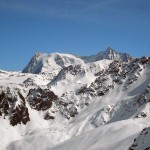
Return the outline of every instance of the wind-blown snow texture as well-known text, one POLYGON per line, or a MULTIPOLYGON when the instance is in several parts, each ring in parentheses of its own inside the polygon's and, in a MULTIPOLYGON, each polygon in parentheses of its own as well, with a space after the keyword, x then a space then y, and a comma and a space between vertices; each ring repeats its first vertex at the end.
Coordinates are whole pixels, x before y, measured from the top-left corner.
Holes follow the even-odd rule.
POLYGON ((85 57, 79 57, 69 54, 62 54, 56 53, 50 54, 36 53, 27 66, 22 72, 9 72, 0 70, 0 146, 2 150, 74 150, 78 149, 83 150, 147 150, 150 148, 149 138, 150 139, 150 57, 133 58, 127 54, 122 54, 117 52, 111 48, 108 48, 107 50, 96 55, 85 57))

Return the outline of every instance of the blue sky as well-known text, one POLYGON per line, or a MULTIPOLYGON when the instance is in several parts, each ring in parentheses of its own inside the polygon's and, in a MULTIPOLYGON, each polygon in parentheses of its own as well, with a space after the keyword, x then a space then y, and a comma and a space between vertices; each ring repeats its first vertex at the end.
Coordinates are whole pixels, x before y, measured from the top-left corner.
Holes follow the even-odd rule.
POLYGON ((35 52, 39 51, 49 53, 53 52, 72 53, 79 55, 88 55, 95 54, 102 50, 104 50, 109 46, 121 52, 125 52, 135 57, 139 57, 145 55, 150 56, 150 45, 149 47, 150 39, 150 0, 0 0, 0 69, 9 70, 22 70, 26 65, 35 52))

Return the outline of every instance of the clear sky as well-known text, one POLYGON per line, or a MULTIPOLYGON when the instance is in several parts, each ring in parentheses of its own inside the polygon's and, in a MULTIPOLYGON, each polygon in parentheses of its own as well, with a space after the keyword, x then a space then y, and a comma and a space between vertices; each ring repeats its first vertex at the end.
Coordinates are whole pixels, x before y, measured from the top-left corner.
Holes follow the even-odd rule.
POLYGON ((139 57, 145 55, 150 56, 150 0, 0 0, 0 69, 9 70, 22 70, 27 64, 35 52, 39 51, 49 53, 53 52, 72 53, 79 55, 89 55, 98 53, 100 51, 105 49, 110 46, 114 49, 121 52, 125 52, 135 57, 139 57))

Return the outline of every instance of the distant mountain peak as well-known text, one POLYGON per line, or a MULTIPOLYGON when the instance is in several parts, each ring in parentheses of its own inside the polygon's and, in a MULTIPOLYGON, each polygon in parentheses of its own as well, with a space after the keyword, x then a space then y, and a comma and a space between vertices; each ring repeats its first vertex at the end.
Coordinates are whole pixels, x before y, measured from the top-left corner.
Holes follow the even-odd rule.
POLYGON ((125 62, 127 62, 133 59, 129 54, 117 52, 117 51, 110 47, 109 46, 106 50, 102 51, 95 55, 89 56, 81 57, 86 63, 88 62, 92 62, 101 60, 105 59, 112 60, 117 60, 125 62))
POLYGON ((42 73, 46 72, 45 73, 49 72, 49 73, 53 72, 57 70, 58 72, 61 69, 70 65, 77 64, 81 64, 85 62, 81 59, 76 57, 76 56, 69 54, 53 53, 49 54, 38 52, 32 57, 32 58, 28 64, 23 70, 22 72, 25 73, 33 73, 35 74, 42 73))
POLYGON ((129 55, 125 53, 120 53, 115 50, 111 47, 109 47, 104 51, 102 51, 95 55, 82 57, 74 55, 68 54, 53 53, 49 54, 38 52, 36 53, 30 61, 27 66, 22 72, 25 73, 36 73, 47 72, 51 72, 55 70, 53 69, 60 69, 66 67, 70 65, 74 65, 81 64, 85 63, 94 62, 105 59, 112 60, 117 60, 125 62, 132 60, 132 57, 129 55))
POLYGON ((35 56, 38 57, 44 53, 40 52, 37 52, 36 51, 35 56))
POLYGON ((104 51, 106 52, 110 52, 115 51, 113 48, 109 47, 104 51))
POLYGON ((101 52, 102 53, 109 55, 110 54, 119 54, 119 52, 118 52, 112 48, 110 47, 109 46, 106 50, 101 52))
POLYGON ((43 53, 38 51, 34 54, 37 55, 39 55, 43 53))

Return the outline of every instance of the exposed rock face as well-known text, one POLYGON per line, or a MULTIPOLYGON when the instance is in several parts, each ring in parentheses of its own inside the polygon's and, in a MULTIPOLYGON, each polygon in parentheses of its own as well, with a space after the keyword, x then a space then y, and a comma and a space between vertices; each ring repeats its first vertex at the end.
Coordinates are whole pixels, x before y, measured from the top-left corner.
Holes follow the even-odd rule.
POLYGON ((25 124, 29 121, 30 121, 29 113, 28 112, 28 108, 26 107, 26 103, 25 99, 19 91, 19 89, 16 89, 15 93, 11 93, 10 89, 9 88, 5 89, 7 90, 1 91, 0 98, 0 113, 1 117, 3 114, 4 118, 7 116, 8 116, 10 121, 10 124, 14 126, 15 125, 22 123, 25 124), (18 102, 19 104, 16 103, 18 102))
POLYGON ((10 124, 14 126, 18 124, 18 123, 21 124, 21 123, 25 124, 29 121, 30 121, 29 113, 28 112, 28 108, 22 105, 18 105, 12 112, 12 113, 10 117, 10 124))
POLYGON ((128 62, 132 60, 133 58, 127 54, 125 53, 119 53, 110 47, 109 46, 106 50, 99 53, 95 55, 91 56, 80 57, 86 62, 92 62, 104 59, 113 60, 117 60, 125 62, 128 62))
POLYGON ((8 102, 6 98, 5 99, 5 94, 3 91, 0 96, 0 107, 1 109, 0 114, 2 117, 2 114, 8 115, 9 104, 7 103, 12 99, 9 98, 8 102))
POLYGON ((22 83, 24 84, 27 89, 28 86, 32 86, 36 84, 34 83, 33 79, 29 78, 27 79, 22 83))
POLYGON ((58 74, 50 83, 49 85, 52 86, 50 85, 58 84, 56 83, 65 79, 68 80, 70 79, 66 79, 66 75, 69 74, 73 76, 78 76, 76 75, 84 76, 85 75, 85 71, 82 67, 81 69, 81 65, 76 65, 74 66, 70 65, 70 66, 63 68, 58 74))
POLYGON ((45 120, 53 120, 54 118, 54 116, 52 116, 48 113, 46 113, 44 117, 45 120))
MULTIPOLYGON (((143 57, 139 59, 136 59, 128 63, 124 63, 120 61, 114 61, 110 64, 108 69, 104 71, 100 71, 96 76, 96 77, 95 81, 90 84, 92 85, 84 85, 80 88, 75 91, 74 94, 75 95, 79 97, 80 97, 80 104, 82 105, 78 105, 78 101, 72 101, 73 106, 76 106, 77 109, 86 106, 90 105, 91 101, 96 97, 102 97, 112 90, 117 86, 118 86, 122 85, 123 89, 123 91, 125 91, 133 85, 136 81, 140 79, 142 74, 142 70, 147 66, 144 65, 150 66, 149 58, 143 57), (85 101, 83 100, 86 99, 85 101)), ((145 111, 144 108, 149 106, 147 106, 150 101, 150 96, 149 91, 150 93, 149 86, 150 88, 149 84, 146 88, 146 85, 144 88, 145 90, 140 94, 136 97, 130 101, 126 101, 124 102, 118 103, 118 105, 111 109, 110 113, 104 113, 109 116, 110 116, 110 119, 104 120, 104 123, 116 121, 118 121, 118 119, 124 119, 128 116, 129 117, 131 116, 136 118, 139 117, 147 117, 150 113, 150 112, 145 111)), ((61 107, 62 105, 62 112, 64 115, 64 111, 69 117, 69 109, 67 109, 68 106, 70 102, 66 102, 69 101, 69 94, 64 93, 60 100, 59 101, 61 107)), ((69 69, 67 73, 70 71, 69 69)), ((103 112, 102 110, 101 113, 103 112)))
POLYGON ((91 87, 87 87, 87 85, 84 85, 84 86, 80 88, 80 89, 76 91, 76 94, 79 95, 83 94, 88 93, 92 96, 97 96, 95 94, 95 90, 91 87))
POLYGON ((36 73, 34 74, 41 72, 42 65, 41 61, 43 60, 41 60, 42 56, 45 56, 47 54, 43 54, 39 52, 37 52, 30 61, 28 65, 26 65, 28 66, 24 68, 22 72, 25 73, 36 73))
MULTIPOLYGON (((102 97, 106 95, 110 91, 114 89, 118 86, 122 85, 123 89, 123 91, 125 91, 133 85, 136 81, 140 79, 142 72, 142 71, 146 66, 145 65, 149 66, 149 58, 147 57, 142 57, 142 58, 132 60, 132 61, 128 62, 124 62, 116 60, 113 61, 106 70, 97 71, 98 73, 94 75, 96 79, 89 85, 86 84, 81 86, 80 88, 75 91, 73 91, 69 93, 67 92, 62 94, 61 98, 59 98, 57 105, 61 113, 67 118, 69 118, 78 114, 78 109, 80 109, 91 104, 93 98, 94 99, 97 97, 102 97), (74 109, 75 115, 71 115, 70 111, 74 109), (75 97, 76 97, 80 99, 80 105, 77 99, 71 99, 75 97)), ((126 103, 124 105, 118 103, 118 105, 123 105, 121 108, 120 110, 118 110, 118 106, 110 111, 109 115, 114 115, 111 119, 103 122, 107 123, 109 121, 115 120, 115 116, 117 118, 125 118, 127 113, 130 117, 131 116, 136 112, 137 113, 134 117, 140 116, 141 114, 141 117, 146 117, 148 113, 141 112, 136 111, 136 109, 144 106, 144 104, 143 103, 140 107, 138 100, 139 99, 141 99, 141 103, 144 96, 141 92, 141 95, 133 100, 126 103), (126 111, 125 115, 122 110, 126 111), (118 111, 114 111, 115 108, 118 111)), ((77 65, 79 66, 70 66, 63 68, 55 78, 51 81, 50 85, 56 85, 63 80, 69 80, 68 76, 68 74, 72 76, 69 77, 80 75, 79 77, 81 78, 85 76, 86 76, 86 71, 88 72, 89 70, 85 71, 81 65, 77 65)), ((69 81, 71 82, 63 82, 62 84, 66 85, 73 82, 74 81, 69 81)), ((149 93, 148 87, 144 93, 149 93)), ((148 100, 144 102, 149 102, 148 100)), ((108 113, 105 114, 108 115, 108 113)))
POLYGON ((28 95, 27 98, 29 103, 31 107, 32 108, 38 110, 38 111, 41 110, 43 111, 48 109, 52 106, 52 102, 53 102, 58 98, 53 92, 48 89, 43 89, 40 88, 36 89, 32 89, 30 90, 28 95))
POLYGON ((141 132, 137 138, 135 138, 133 143, 129 148, 129 150, 149 150, 150 148, 149 137, 150 139, 150 127, 148 128, 144 128, 141 132))
POLYGON ((74 117, 78 114, 78 111, 76 107, 72 104, 67 104, 67 106, 66 106, 59 105, 58 107, 60 108, 60 112, 62 115, 63 116, 67 119, 71 119, 69 118, 74 117))
MULTIPOLYGON (((34 89, 30 89, 27 97, 25 97, 21 94, 20 89, 16 88, 12 89, 8 88, 1 90, 0 99, 0 116, 3 116, 4 118, 8 117, 12 126, 14 126, 21 123, 26 124, 29 120, 30 122, 30 115, 28 110, 27 103, 29 103, 30 107, 37 110, 38 111, 42 110, 43 111, 48 109, 51 108, 52 104, 57 98, 57 96, 51 91, 47 89, 36 88, 34 89)), ((52 119, 52 117, 50 118, 47 116, 45 116, 45 119, 52 119)))

